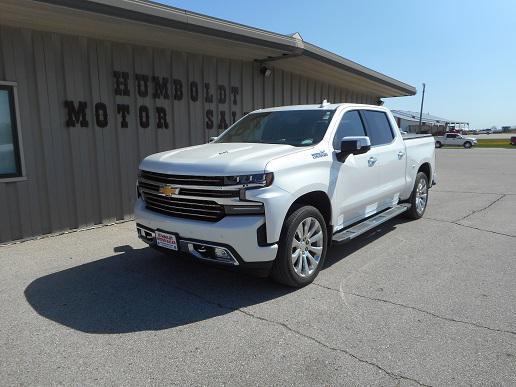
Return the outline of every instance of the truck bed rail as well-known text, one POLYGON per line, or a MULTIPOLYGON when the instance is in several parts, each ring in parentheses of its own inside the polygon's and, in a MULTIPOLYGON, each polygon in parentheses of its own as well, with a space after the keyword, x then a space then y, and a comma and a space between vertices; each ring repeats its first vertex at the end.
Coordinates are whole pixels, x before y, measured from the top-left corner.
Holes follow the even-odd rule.
POLYGON ((431 134, 408 134, 402 136, 403 140, 409 140, 422 138, 429 137, 433 137, 433 135, 431 134))

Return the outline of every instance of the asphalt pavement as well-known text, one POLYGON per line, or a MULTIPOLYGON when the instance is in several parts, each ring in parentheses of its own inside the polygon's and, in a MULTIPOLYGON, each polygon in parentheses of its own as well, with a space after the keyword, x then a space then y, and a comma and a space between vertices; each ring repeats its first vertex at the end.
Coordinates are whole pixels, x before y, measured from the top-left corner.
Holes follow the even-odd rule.
POLYGON ((325 267, 312 285, 299 290, 286 289, 267 280, 156 253, 137 239, 133 222, 104 227, 0 247, 0 385, 330 385, 516 385, 516 151, 508 149, 445 149, 437 149, 439 182, 430 192, 429 207, 424 218, 415 222, 397 218, 350 243, 331 248, 325 267))

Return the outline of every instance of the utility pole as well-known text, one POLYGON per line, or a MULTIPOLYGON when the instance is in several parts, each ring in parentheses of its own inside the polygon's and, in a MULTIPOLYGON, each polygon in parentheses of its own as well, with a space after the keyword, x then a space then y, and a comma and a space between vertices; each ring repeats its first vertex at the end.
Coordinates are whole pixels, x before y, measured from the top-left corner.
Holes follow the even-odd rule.
POLYGON ((422 120, 422 116, 424 100, 425 92, 425 83, 422 83, 423 87, 421 103, 420 111, 419 122, 419 132, 421 132, 422 120))

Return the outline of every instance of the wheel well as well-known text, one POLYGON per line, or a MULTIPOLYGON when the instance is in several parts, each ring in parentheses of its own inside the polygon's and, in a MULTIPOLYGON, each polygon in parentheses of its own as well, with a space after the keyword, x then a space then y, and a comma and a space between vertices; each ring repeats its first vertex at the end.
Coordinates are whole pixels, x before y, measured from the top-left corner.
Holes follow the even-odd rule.
POLYGON ((432 184, 431 172, 431 168, 429 163, 423 163, 419 168, 418 173, 421 172, 425 173, 425 174, 430 185, 432 184))
POLYGON ((318 209, 321 213, 325 221, 327 226, 329 227, 331 223, 331 203, 328 196, 325 192, 321 191, 314 191, 303 195, 294 201, 289 210, 287 216, 298 208, 302 205, 310 205, 318 209))

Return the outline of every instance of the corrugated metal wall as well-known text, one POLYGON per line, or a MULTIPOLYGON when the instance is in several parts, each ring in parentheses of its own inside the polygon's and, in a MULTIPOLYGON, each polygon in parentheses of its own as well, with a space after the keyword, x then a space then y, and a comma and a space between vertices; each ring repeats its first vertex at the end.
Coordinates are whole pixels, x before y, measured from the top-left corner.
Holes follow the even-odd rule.
MULTIPOLYGON (((209 137, 221 132, 217 127, 222 113, 229 124, 234 113, 237 119, 244 113, 261 107, 320 102, 324 97, 333 102, 341 101, 373 103, 377 97, 364 95, 276 69, 271 77, 265 78, 260 74, 257 64, 65 35, 0 26, 0 81, 14 81, 18 83, 19 106, 27 180, 18 182, 0 182, 0 242, 124 219, 132 216, 132 209, 135 198, 135 182, 138 163, 145 156, 159 151, 205 142, 209 137), (68 127, 65 101, 86 102, 87 126, 68 127), (153 98, 152 76, 167 77, 169 98, 153 98), (129 95, 116 95, 114 71, 127 72, 129 95), (148 95, 136 89, 135 73, 149 76, 148 95), (164 108, 169 128, 158 129, 156 123, 156 107, 164 108), (148 128, 140 127, 140 106, 147 106, 150 123, 148 128), (107 126, 103 114, 96 118, 94 108, 97 103, 106 104, 107 126), (118 105, 129 105, 126 128, 122 123, 118 105), (182 96, 174 87, 174 79, 182 83, 182 96), (219 98, 219 85, 225 86, 226 98, 219 98), (210 124, 207 115, 213 116, 214 129, 206 129, 210 124), (208 83, 210 88, 207 94, 204 85, 208 83)), ((147 116, 143 107, 144 124, 147 116)))

